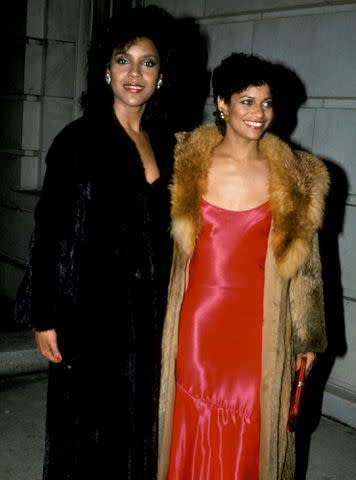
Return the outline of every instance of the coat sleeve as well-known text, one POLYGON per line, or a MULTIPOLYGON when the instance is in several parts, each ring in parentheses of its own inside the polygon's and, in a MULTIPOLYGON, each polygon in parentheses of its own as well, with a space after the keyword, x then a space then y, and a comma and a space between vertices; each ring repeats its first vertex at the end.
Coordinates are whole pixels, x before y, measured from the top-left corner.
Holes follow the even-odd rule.
POLYGON ((62 257, 65 249, 74 208, 73 203, 74 179, 72 163, 70 135, 62 131, 56 138, 49 149, 46 159, 47 166, 42 191, 34 213, 34 228, 30 242, 28 265, 23 280, 18 289, 15 308, 16 321, 39 331, 55 328, 59 316, 61 291, 60 290, 60 280, 63 273, 62 257))
POLYGON ((319 248, 318 234, 316 232, 312 239, 311 253, 305 263, 291 280, 289 293, 290 307, 292 320, 294 351, 295 354, 309 352, 321 352, 325 350, 327 345, 324 313, 323 286, 319 248))

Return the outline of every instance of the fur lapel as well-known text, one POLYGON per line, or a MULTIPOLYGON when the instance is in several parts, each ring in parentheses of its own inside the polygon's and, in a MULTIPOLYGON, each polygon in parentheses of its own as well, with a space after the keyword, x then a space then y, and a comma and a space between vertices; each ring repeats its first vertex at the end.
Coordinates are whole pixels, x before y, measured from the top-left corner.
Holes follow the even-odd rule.
MULTIPOLYGON (((292 151, 288 145, 272 134, 265 134, 260 144, 261 150, 268 159, 270 170, 270 199, 273 223, 272 233, 272 246, 279 273, 286 278, 291 278, 305 262, 310 252, 312 237, 322 224, 325 196, 328 190, 329 180, 327 170, 319 159, 305 152, 292 151)), ((176 158, 173 184, 171 185, 172 201, 172 234, 182 254, 189 257, 193 254, 195 243, 202 229, 202 220, 200 214, 200 200, 207 190, 207 177, 213 151, 223 138, 214 125, 200 127, 190 133, 181 133, 177 135, 176 158)))

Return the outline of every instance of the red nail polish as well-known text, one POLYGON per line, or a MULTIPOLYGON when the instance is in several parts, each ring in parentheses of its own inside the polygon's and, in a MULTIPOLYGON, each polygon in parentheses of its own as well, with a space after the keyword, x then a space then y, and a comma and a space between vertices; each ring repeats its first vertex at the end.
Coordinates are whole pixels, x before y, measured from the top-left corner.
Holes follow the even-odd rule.
POLYGON ((58 357, 55 357, 56 362, 59 362, 57 363, 61 362, 62 358, 60 356, 56 356, 58 357))

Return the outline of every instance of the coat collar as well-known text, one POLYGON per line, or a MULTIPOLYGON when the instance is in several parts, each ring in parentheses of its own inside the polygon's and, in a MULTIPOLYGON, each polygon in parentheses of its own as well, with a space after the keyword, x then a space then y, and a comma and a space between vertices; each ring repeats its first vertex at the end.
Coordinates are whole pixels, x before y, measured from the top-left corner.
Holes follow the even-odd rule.
MULTIPOLYGON (((329 180, 327 170, 321 161, 312 155, 302 151, 294 151, 284 142, 274 135, 267 133, 260 142, 261 150, 268 160, 270 172, 270 201, 273 221, 271 235, 272 247, 279 273, 286 278, 291 278, 305 262, 310 252, 312 237, 322 224, 325 196, 328 190, 329 180)), ((200 213, 200 200, 207 190, 207 178, 213 151, 222 140, 222 136, 214 125, 198 127, 194 132, 177 134, 176 158, 173 181, 171 186, 172 200, 172 234, 182 254, 189 257, 193 254, 196 241, 202 229, 202 221, 200 213)))

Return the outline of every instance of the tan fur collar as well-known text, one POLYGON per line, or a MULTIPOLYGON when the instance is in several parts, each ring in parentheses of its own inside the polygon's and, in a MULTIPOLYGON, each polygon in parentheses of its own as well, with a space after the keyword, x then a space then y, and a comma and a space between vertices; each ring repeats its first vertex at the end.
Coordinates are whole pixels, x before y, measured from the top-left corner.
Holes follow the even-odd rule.
MULTIPOLYGON (((312 155, 305 152, 293 152, 288 145, 272 134, 266 134, 260 144, 262 152, 268 159, 270 170, 270 199, 273 223, 272 232, 272 246, 279 272, 283 277, 291 278, 304 263, 309 255, 312 237, 322 224, 325 196, 328 190, 329 180, 327 170, 321 161, 312 155)), ((182 254, 191 256, 202 227, 202 220, 200 214, 200 200, 207 190, 207 177, 213 151, 223 138, 214 125, 200 127, 190 133, 181 133, 177 135, 176 157, 174 179, 171 186, 172 200, 172 234, 182 254)))

